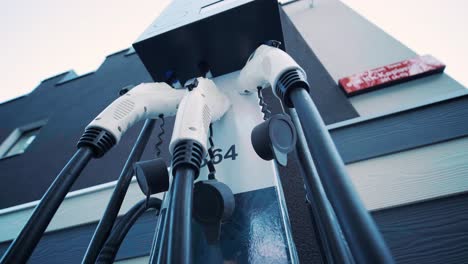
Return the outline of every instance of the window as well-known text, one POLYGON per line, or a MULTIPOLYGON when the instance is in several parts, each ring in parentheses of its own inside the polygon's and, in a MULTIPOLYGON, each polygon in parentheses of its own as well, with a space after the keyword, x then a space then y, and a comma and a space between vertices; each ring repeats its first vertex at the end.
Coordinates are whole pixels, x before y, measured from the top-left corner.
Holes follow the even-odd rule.
POLYGON ((18 154, 22 154, 34 140, 39 130, 40 129, 35 129, 28 131, 24 132, 8 151, 5 153, 4 157, 12 156, 18 154))
POLYGON ((25 152, 26 150, 36 138, 38 134, 40 129, 45 123, 45 121, 41 121, 32 124, 15 129, 4 141, 0 146, 0 159, 9 157, 21 154, 25 152))

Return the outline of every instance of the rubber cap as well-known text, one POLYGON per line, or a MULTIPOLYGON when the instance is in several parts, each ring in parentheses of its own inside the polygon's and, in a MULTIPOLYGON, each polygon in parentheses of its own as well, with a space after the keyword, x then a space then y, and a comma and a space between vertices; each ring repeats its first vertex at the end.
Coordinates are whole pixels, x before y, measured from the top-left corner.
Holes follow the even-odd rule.
POLYGON ((269 118, 269 119, 258 125, 252 130, 251 137, 251 142, 256 153, 264 160, 271 160, 275 159, 280 165, 285 166, 287 165, 287 154, 294 149, 296 142, 296 132, 293 124, 288 115, 278 114, 269 118))
POLYGON ((156 159, 136 162, 134 165, 134 169, 136 176, 138 184, 143 193, 147 196, 152 195, 158 193, 167 191, 169 187, 169 175, 166 164, 164 160, 160 158, 156 159))
POLYGON ((234 195, 229 187, 225 184, 216 180, 207 180, 198 182, 194 185, 193 204, 193 216, 201 225, 206 237, 208 244, 219 244, 221 229, 221 223, 231 217, 234 212, 235 206, 235 200, 234 195))
POLYGON ((233 214, 235 207, 235 203, 234 196, 230 188, 225 184, 216 180, 197 181, 194 186, 193 203, 194 209, 193 214, 195 219, 202 223, 209 224, 214 224, 226 220, 233 214))

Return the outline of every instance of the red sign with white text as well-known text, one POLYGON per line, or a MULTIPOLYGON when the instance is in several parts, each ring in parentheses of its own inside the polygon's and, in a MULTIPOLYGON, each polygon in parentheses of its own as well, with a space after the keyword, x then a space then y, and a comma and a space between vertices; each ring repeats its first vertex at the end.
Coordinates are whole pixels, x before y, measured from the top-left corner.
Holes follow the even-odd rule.
POLYGON ((370 70, 339 79, 339 84, 349 97, 350 96, 376 89, 407 81, 426 76, 431 74, 443 72, 445 68, 445 65, 430 55, 425 55, 392 64, 370 70))

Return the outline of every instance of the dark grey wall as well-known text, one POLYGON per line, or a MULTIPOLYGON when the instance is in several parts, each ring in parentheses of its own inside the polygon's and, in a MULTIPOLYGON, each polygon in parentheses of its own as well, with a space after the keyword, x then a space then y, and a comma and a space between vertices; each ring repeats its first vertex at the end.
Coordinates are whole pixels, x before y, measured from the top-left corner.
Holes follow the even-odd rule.
POLYGON ((468 263, 468 193, 458 195, 421 203, 414 204, 392 209, 379 211, 373 213, 374 218, 378 225, 394 256, 397 263, 424 263, 428 264, 445 263, 468 263))
MULTIPOLYGON (((14 129, 40 120, 47 119, 47 123, 40 131, 36 139, 23 154, 0 160, 0 168, 2 180, 0 187, 0 208, 3 208, 36 200, 40 198, 60 170, 76 149, 75 145, 87 124, 112 101, 118 96, 118 91, 123 87, 130 84, 152 81, 136 55, 124 56, 124 52, 108 57, 95 73, 57 85, 63 76, 54 77, 43 82, 30 94, 17 100, 0 105, 0 119, 2 124, 0 132, 0 141, 4 140, 14 129)), ((122 142, 98 162, 92 161, 72 188, 75 190, 115 180, 139 130, 141 124, 131 129, 123 138, 122 142)), ((144 157, 149 157, 153 150, 149 146, 144 157)), ((156 142, 155 136, 150 142, 156 142)), ((172 126, 169 121, 168 127, 172 126)))

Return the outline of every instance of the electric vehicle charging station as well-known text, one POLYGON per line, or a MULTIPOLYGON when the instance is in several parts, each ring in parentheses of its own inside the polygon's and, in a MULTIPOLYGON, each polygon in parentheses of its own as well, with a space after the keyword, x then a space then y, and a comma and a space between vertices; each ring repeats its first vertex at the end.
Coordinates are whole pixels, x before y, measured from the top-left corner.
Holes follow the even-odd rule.
MULTIPOLYGON (((285 117, 279 127, 295 128, 297 135, 289 137, 288 144, 298 141, 295 147, 301 164, 308 199, 320 216, 325 246, 328 250, 327 261, 335 263, 392 263, 392 258, 369 216, 347 181, 346 172, 322 120, 330 116, 323 115, 323 100, 316 101, 314 97, 323 95, 315 81, 317 71, 311 70, 297 54, 303 44, 291 37, 292 28, 275 0, 235 1, 176 1, 147 29, 133 46, 154 82, 137 86, 119 98, 91 123, 79 146, 92 146, 91 151, 81 148, 76 157, 78 167, 67 167, 69 172, 77 175, 92 154, 98 158, 119 141, 121 135, 138 120, 177 116, 173 134, 174 143, 167 150, 174 154, 169 173, 172 183, 162 202, 151 202, 160 212, 153 242, 150 261, 154 263, 217 263, 221 261, 283 263, 297 263, 298 259, 277 166, 286 164, 288 151, 281 152, 276 144, 285 142, 271 128, 276 113, 270 114, 267 109, 273 104, 281 104, 279 113, 285 117), (199 142, 182 148, 197 149, 193 155, 199 164, 180 165, 186 169, 195 167, 192 177, 197 179, 187 204, 195 203, 191 213, 169 217, 174 201, 174 177, 178 161, 179 139, 199 142), (234 199, 227 198, 221 202, 202 195, 211 191, 228 196, 233 194, 234 199), (210 227, 199 214, 216 212, 217 222, 210 227), (206 87, 210 87, 219 95, 214 101, 206 87), (253 130, 264 136, 261 140, 253 140, 253 130), (187 229, 173 231, 182 222, 187 229), (324 190, 315 189, 321 180, 324 190), (187 245, 191 245, 191 252, 186 255, 187 245), (184 243, 185 247, 173 247, 184 243), (201 195, 205 200, 197 200, 201 195), (316 174, 322 178, 317 181, 316 174)), ((101 219, 83 263, 94 263, 99 252, 110 232, 118 212, 109 217, 101 219)), ((139 137, 122 172, 127 175, 138 158, 139 149, 147 143, 139 137)), ((49 219, 41 219, 42 230, 32 229, 22 234, 22 238, 43 233, 49 219)), ((148 120, 140 135, 152 133, 146 129, 154 124, 154 120, 148 120)), ((153 194, 152 190, 162 190, 152 186, 145 189, 145 194, 153 194)), ((138 176, 150 177, 153 170, 149 169, 138 176)), ((147 185, 165 182, 147 178, 147 185)), ((29 255, 35 246, 33 241, 28 247, 29 255)), ((1 263, 12 263, 7 255, 1 263)), ((122 200, 113 204, 120 209, 122 200)), ((32 215, 41 218, 44 214, 32 215)), ((161 169, 160 165, 153 172, 161 169)))
MULTIPOLYGON (((317 110, 308 93, 310 89, 305 72, 291 56, 280 50, 292 43, 285 43, 283 32, 288 32, 282 27, 291 27, 288 23, 276 1, 261 0, 256 1, 192 1, 175 3, 166 10, 140 37, 134 45, 135 50, 154 80, 172 83, 183 83, 200 75, 212 77, 217 86, 230 98, 231 108, 223 119, 213 125, 213 135, 215 146, 222 146, 216 150, 228 150, 236 160, 223 160, 216 171, 220 178, 236 194, 248 191, 261 193, 261 188, 274 186, 276 204, 272 205, 279 213, 273 218, 270 214, 267 219, 274 220, 280 226, 282 231, 275 235, 278 248, 274 252, 282 248, 287 262, 297 262, 297 257, 291 235, 276 167, 276 163, 285 165, 287 158, 283 155, 272 155, 276 161, 263 161, 254 154, 263 156, 256 139, 247 140, 253 129, 267 118, 268 110, 261 92, 270 86, 274 95, 281 101, 283 112, 297 104, 301 104, 297 118, 293 119, 296 127, 303 127, 304 132, 297 133, 306 139, 298 143, 316 155, 324 155, 322 161, 325 167, 317 165, 321 175, 330 174, 330 179, 325 178, 325 189, 332 198, 332 204, 340 221, 326 218, 325 222, 335 223, 328 239, 336 251, 335 261, 349 263, 355 261, 363 263, 381 262, 393 263, 390 252, 369 215, 359 200, 343 168, 343 164, 317 110), (318 145, 317 150, 313 151, 314 145, 318 145), (317 134, 317 140, 310 130, 317 134), (341 231, 348 241, 342 238, 341 231)), ((165 254, 165 233, 156 235, 151 260, 152 264, 174 259, 165 254)), ((256 259, 259 249, 251 249, 254 253, 246 259, 256 259)), ((295 140, 285 140, 291 145, 289 151, 294 148, 295 140)), ((303 162, 302 167, 314 167, 310 162, 303 162)), ((264 237, 271 231, 264 229, 260 237, 264 237)), ((247 214, 248 208, 237 208, 247 214)), ((334 215, 325 210, 322 215, 334 215)), ((297 42, 297 38, 293 37, 289 42, 297 42)), ((269 243, 264 240, 254 245, 269 243)), ((274 259, 261 259, 272 263, 274 259)), ((303 170, 312 174, 310 169, 303 170)), ((305 180, 307 187, 312 186, 305 180)), ((258 219, 249 219, 254 223, 258 219)), ((254 234, 251 240, 256 241, 254 234)), ((229 228, 229 224, 221 227, 229 228)), ((330 208, 324 205, 320 208, 330 208)))
MULTIPOLYGON (((256 95, 256 86, 252 87, 255 91, 251 97, 238 92, 243 85, 239 78, 240 70, 259 43, 273 39, 283 41, 282 37, 278 6, 275 1, 181 1, 170 6, 142 35, 134 45, 137 52, 154 80, 176 82, 183 83, 202 74, 210 76, 218 88, 229 98, 230 107, 222 119, 212 125, 213 154, 216 171, 216 180, 227 185, 235 196, 235 213, 221 225, 221 233, 218 242, 207 242, 207 229, 196 224, 198 231, 195 236, 194 259, 201 264, 206 258, 219 263, 220 254, 224 260, 277 262, 282 263, 295 263, 299 260, 292 240, 287 213, 275 161, 266 161, 260 158, 253 149, 250 132, 265 119, 259 104, 259 99, 256 95), (212 248, 218 248, 222 253, 217 252, 212 248), (268 249, 264 254, 258 254, 268 249), (248 240, 256 242, 251 244, 248 240), (218 257, 213 259, 213 254, 218 257)), ((200 172, 199 180, 208 180, 209 171, 207 166, 203 166, 200 172)), ((159 252, 152 252, 151 259, 152 263, 164 262, 159 252)), ((163 206, 168 206, 168 198, 163 206)), ((160 220, 159 225, 167 224, 160 220)))

